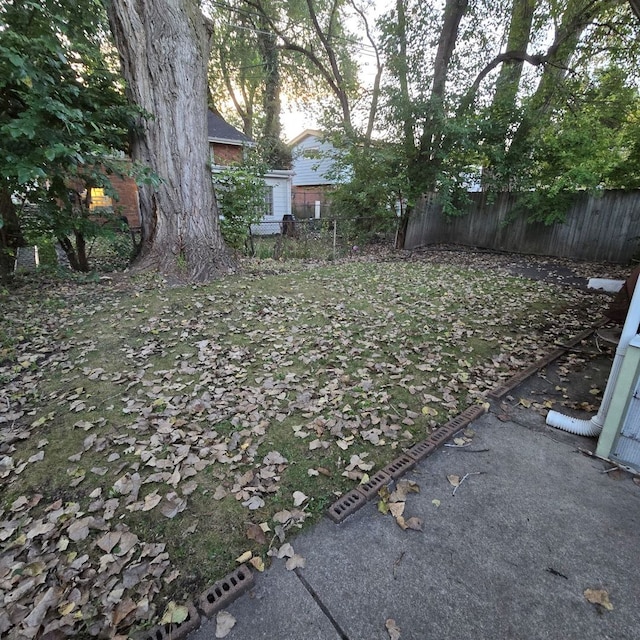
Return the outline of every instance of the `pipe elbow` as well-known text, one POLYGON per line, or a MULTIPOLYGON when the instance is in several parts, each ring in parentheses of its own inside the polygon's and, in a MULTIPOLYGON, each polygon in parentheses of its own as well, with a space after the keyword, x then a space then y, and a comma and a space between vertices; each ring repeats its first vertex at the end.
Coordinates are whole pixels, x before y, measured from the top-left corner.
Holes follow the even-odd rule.
POLYGON ((589 420, 584 420, 567 416, 555 411, 550 411, 546 418, 546 423, 550 426, 573 434, 590 437, 598 436, 602 430, 602 426, 593 418, 589 420))

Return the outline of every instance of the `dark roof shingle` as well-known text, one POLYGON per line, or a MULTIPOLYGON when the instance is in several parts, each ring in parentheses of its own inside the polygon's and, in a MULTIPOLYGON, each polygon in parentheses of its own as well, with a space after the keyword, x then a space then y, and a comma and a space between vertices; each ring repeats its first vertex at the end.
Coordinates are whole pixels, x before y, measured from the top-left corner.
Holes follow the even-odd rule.
POLYGON ((223 140, 232 144, 235 143, 239 145, 248 144, 253 142, 249 137, 228 123, 221 117, 215 114, 211 111, 208 111, 208 139, 223 140))

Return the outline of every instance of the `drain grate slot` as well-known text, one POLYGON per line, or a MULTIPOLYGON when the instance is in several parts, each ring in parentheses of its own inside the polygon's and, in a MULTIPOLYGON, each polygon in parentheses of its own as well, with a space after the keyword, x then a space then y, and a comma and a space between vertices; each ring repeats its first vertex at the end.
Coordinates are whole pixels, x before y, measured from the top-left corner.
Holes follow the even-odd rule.
POLYGON ((243 564, 222 579, 216 582, 206 591, 200 596, 199 603, 200 608, 207 617, 211 617, 215 613, 230 603, 253 586, 254 582, 253 574, 247 566, 243 564))
POLYGON ((411 456, 413 458, 417 461, 419 461, 423 459, 433 452, 436 448, 434 444, 429 438, 415 445, 407 451, 407 455, 411 456))
POLYGON ((391 482, 391 478, 384 470, 380 470, 370 477, 369 481, 358 486, 357 489, 360 493, 364 495, 368 501, 377 495, 378 491, 382 486, 391 482))
POLYGON ((392 478, 396 479, 400 477, 410 470, 414 468, 417 460, 408 454, 403 454, 397 458, 385 467, 382 470, 392 478))
POLYGON ((329 507, 327 513, 328 517, 336 523, 340 523, 347 517, 358 510, 367 502, 367 498, 362 493, 355 489, 353 489, 341 497, 329 507))

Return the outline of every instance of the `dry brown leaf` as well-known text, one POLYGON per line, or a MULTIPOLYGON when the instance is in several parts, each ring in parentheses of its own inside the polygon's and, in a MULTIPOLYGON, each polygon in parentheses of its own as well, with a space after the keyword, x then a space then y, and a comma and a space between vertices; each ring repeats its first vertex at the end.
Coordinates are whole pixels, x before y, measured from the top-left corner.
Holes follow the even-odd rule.
POLYGON ((248 539, 256 541, 259 544, 266 544, 267 540, 265 533, 260 525, 252 523, 247 526, 246 532, 246 536, 248 539))
POLYGON ((252 550, 251 552, 250 550, 245 552, 238 557, 237 557, 235 561, 239 564, 245 563, 251 559, 253 555, 252 550))
POLYGON ((118 531, 114 531, 108 533, 103 536, 96 542, 97 546, 107 553, 111 553, 112 549, 118 544, 123 533, 118 531))
POLYGON ((236 623, 236 619, 228 612, 223 610, 218 613, 216 617, 216 625, 215 638, 223 638, 227 636, 236 623))
POLYGON ((393 517, 397 519, 403 514, 405 507, 406 502, 394 502, 388 504, 388 508, 393 517))
POLYGON ((286 557, 291 558, 294 554, 293 546, 289 543, 284 543, 278 551, 277 556, 280 559, 286 557))
POLYGON ((264 562, 262 558, 258 556, 254 557, 252 557, 249 561, 249 562, 257 571, 262 572, 264 571, 265 567, 264 562))
POLYGON ((414 516, 405 520, 405 528, 418 531, 422 531, 422 525, 423 523, 421 518, 414 516))
POLYGON ((613 610, 613 606, 609 599, 609 595, 607 591, 603 589, 587 589, 584 591, 584 595, 588 602, 598 605, 609 611, 613 610))
POLYGON ((290 571, 299 568, 304 568, 306 564, 305 558, 298 554, 295 554, 287 560, 285 564, 286 569, 290 571))
POLYGON ((460 476, 451 474, 453 475, 447 475, 447 479, 452 486, 455 487, 459 486, 461 480, 460 476))
POLYGON ((137 610, 137 604, 130 598, 126 598, 116 605, 115 609, 113 611, 111 621, 112 626, 116 628, 128 615, 137 610))
POLYGON ((297 507, 302 505, 309 498, 303 492, 299 491, 294 491, 293 494, 294 506, 297 507))
POLYGON ((186 620, 189 612, 187 607, 183 605, 179 605, 174 601, 170 601, 167 606, 161 619, 161 624, 180 624, 186 620))
POLYGON ((67 530, 67 534, 70 539, 75 542, 86 539, 89 533, 89 523, 92 518, 88 517, 73 521, 67 530))
POLYGON ((386 619, 385 626, 389 635, 390 640, 400 640, 400 630, 396 623, 395 619, 386 619))

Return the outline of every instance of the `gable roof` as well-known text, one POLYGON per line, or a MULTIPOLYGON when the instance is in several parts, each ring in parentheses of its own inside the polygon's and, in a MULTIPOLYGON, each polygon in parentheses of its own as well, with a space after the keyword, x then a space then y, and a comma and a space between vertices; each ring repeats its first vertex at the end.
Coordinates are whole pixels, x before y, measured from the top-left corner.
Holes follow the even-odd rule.
POLYGON ((246 135, 228 123, 220 116, 209 110, 207 115, 208 135, 208 140, 211 142, 241 146, 246 145, 254 145, 255 143, 246 135))
POLYGON ((305 138, 310 137, 322 138, 324 135, 323 131, 312 129, 306 129, 296 137, 289 141, 288 145, 291 147, 295 146, 304 140, 305 138))

